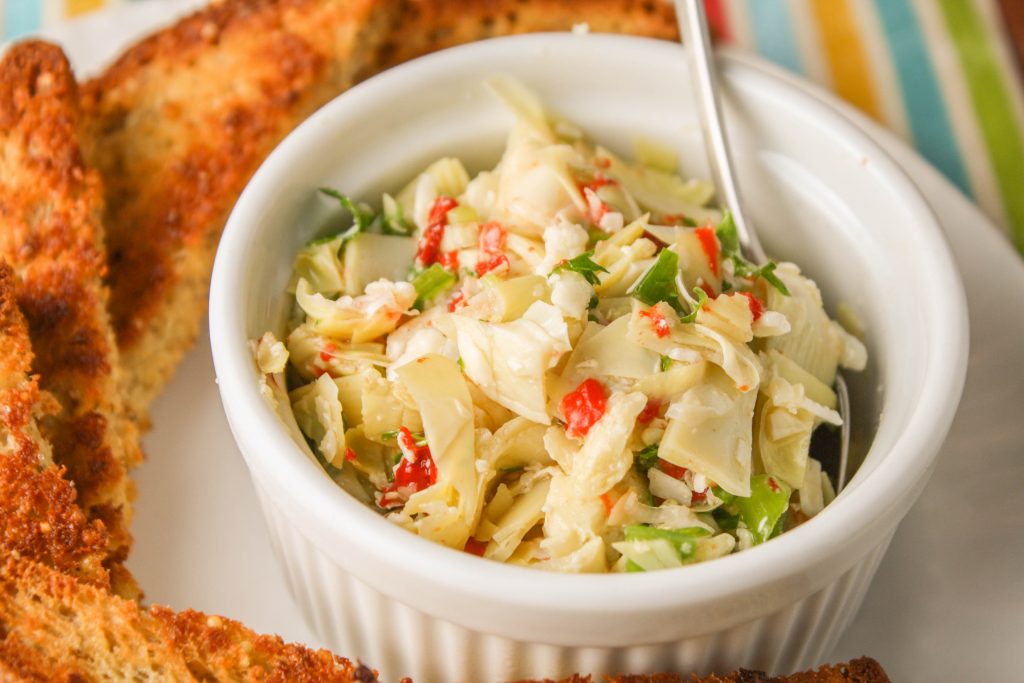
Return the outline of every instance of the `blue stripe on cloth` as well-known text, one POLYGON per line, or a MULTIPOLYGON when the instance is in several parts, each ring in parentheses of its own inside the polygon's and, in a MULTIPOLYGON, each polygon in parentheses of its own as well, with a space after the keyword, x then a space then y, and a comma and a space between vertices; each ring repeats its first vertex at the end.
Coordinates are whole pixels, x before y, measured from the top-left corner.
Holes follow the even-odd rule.
POLYGON ((805 73, 798 49, 791 16, 786 0, 747 0, 746 6, 758 52, 777 64, 797 74, 805 73))
POLYGON ((953 132, 948 113, 918 19, 909 0, 875 0, 902 90, 904 104, 915 145, 922 154, 966 194, 971 194, 968 176, 953 132))
POLYGON ((7 0, 3 3, 5 7, 3 24, 4 30, 4 38, 8 40, 16 38, 39 29, 42 23, 42 8, 43 2, 39 0, 7 0))

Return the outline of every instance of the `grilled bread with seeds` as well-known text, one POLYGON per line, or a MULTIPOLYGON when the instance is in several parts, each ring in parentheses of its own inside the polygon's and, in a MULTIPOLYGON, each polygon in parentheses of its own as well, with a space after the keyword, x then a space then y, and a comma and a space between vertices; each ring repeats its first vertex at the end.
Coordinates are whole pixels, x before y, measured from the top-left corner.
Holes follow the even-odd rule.
POLYGON ((53 446, 55 458, 78 488, 78 500, 89 519, 102 520, 110 540, 108 563, 115 589, 126 596, 137 596, 137 587, 123 565, 131 544, 131 505, 134 489, 127 470, 141 461, 137 429, 126 413, 119 393, 120 373, 117 348, 107 314, 108 293, 103 281, 106 270, 102 224, 102 192, 99 176, 84 165, 78 142, 78 91, 69 64, 59 48, 36 40, 12 46, 0 63, 0 142, 5 152, 0 158, 0 254, 18 274, 17 301, 28 322, 34 357, 32 371, 39 375, 41 388, 55 396, 62 410, 40 419, 41 430, 53 446))
POLYGON ((7 264, 0 262, 0 556, 26 558, 42 563, 99 587, 109 588, 109 575, 103 564, 106 557, 107 535, 100 521, 89 522, 75 501, 76 493, 72 484, 62 477, 62 469, 53 464, 50 445, 43 437, 38 427, 39 420, 56 412, 59 408, 53 397, 39 390, 37 379, 29 374, 33 356, 26 323, 16 303, 16 286, 14 273, 7 264))
POLYGON ((136 602, 125 600, 30 560, 0 560, 0 681, 144 681, 213 682, 250 681, 312 683, 374 683, 377 679, 374 671, 323 651, 285 643, 278 637, 257 634, 235 621, 191 611, 176 613, 160 606, 142 610, 136 602))

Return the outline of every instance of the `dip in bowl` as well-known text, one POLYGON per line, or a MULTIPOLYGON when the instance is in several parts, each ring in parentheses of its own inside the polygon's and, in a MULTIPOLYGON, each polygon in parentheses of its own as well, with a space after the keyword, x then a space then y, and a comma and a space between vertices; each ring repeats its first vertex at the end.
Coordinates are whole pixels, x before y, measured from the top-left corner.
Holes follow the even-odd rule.
POLYGON ((871 364, 851 379, 854 476, 841 494, 814 518, 770 541, 734 555, 675 569, 607 575, 565 575, 488 562, 410 534, 340 489, 314 458, 286 400, 268 404, 248 343, 269 330, 283 338, 293 304, 288 289, 295 253, 319 233, 334 211, 310 189, 329 185, 363 200, 393 190, 437 157, 457 156, 471 169, 491 168, 500 156, 512 117, 482 86, 493 75, 514 77, 539 94, 541 100, 614 151, 625 152, 638 134, 675 149, 686 177, 707 177, 695 109, 691 106, 682 51, 671 43, 607 36, 542 35, 488 41, 429 56, 374 78, 324 107, 283 142, 254 177, 231 217, 218 254, 211 298, 211 333, 221 393, 232 429, 247 461, 292 592, 319 633, 338 651, 374 664, 388 678, 407 675, 426 681, 490 680, 667 669, 702 672, 747 666, 775 670, 802 668, 823 658, 852 618, 894 530, 919 492, 954 413, 966 362, 966 315, 962 290, 936 223, 915 189, 883 151, 823 104, 747 64, 725 62, 728 124, 749 207, 771 255, 797 264, 820 285, 830 312, 845 304, 862 323, 871 364))

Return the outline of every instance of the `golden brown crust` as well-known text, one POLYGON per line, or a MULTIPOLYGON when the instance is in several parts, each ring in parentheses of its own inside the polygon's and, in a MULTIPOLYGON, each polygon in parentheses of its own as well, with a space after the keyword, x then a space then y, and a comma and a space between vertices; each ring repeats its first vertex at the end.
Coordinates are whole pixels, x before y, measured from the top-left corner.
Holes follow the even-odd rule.
POLYGON ((137 604, 91 587, 36 563, 10 559, 0 566, 0 660, 22 680, 129 680, 309 682, 345 683, 377 681, 374 672, 331 654, 283 642, 280 638, 258 635, 237 622, 192 611, 176 614, 165 608, 140 609, 137 604))
MULTIPOLYGON (((132 488, 126 470, 141 460, 137 431, 126 415, 118 392, 119 371, 116 346, 106 311, 108 294, 102 280, 106 270, 101 220, 102 192, 98 175, 86 169, 79 150, 77 128, 77 86, 61 49, 36 40, 13 46, 0 66, 0 142, 6 152, 0 159, 0 255, 13 265, 20 278, 16 298, 28 321, 35 358, 32 370, 39 374, 42 388, 55 396, 63 410, 42 420, 43 433, 53 444, 56 457, 78 489, 80 502, 90 519, 102 520, 110 536, 110 567, 120 566, 129 552, 132 488)), ((131 595, 138 592, 128 574, 119 568, 115 588, 131 595)))
MULTIPOLYGON (((771 676, 761 671, 741 669, 722 675, 711 674, 707 676, 683 675, 672 673, 660 673, 648 675, 627 675, 596 678, 576 674, 559 682, 564 683, 610 683, 891 683, 887 674, 878 662, 867 656, 843 664, 821 666, 817 669, 789 675, 771 676)), ((552 680, 534 683, 553 683, 552 680)))
POLYGON ((52 397, 40 392, 35 378, 27 376, 32 359, 27 327, 16 305, 14 274, 8 265, 0 263, 0 556, 18 556, 33 559, 102 587, 110 587, 104 563, 107 537, 101 522, 88 522, 75 501, 75 489, 62 475, 62 470, 50 464, 50 450, 35 424, 41 417, 57 409, 52 397))
POLYGON ((468 0, 456 3, 443 0, 393 0, 395 6, 391 13, 394 23, 380 47, 376 60, 380 70, 433 51, 461 44, 498 36, 533 32, 566 31, 584 22, 592 32, 620 33, 675 40, 678 34, 675 16, 670 3, 663 0, 586 0, 582 2, 563 2, 559 0, 468 0))
POLYGON ((217 241, 232 205, 253 172, 282 137, 323 102, 349 86, 363 69, 360 30, 372 31, 376 21, 371 0, 228 0, 203 10, 131 48, 104 73, 83 88, 82 102, 89 121, 88 159, 102 173, 106 187, 112 314, 125 368, 125 394, 130 407, 141 417, 197 334, 206 305, 208 280, 217 241))

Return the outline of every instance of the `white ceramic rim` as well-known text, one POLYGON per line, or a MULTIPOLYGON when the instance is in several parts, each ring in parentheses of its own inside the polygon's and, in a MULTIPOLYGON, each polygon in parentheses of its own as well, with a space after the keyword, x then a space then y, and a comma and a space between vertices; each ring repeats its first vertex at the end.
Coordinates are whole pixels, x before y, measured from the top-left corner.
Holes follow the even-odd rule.
MULTIPOLYGON (((342 532, 349 543, 390 568, 402 568, 436 591, 450 591, 486 605, 501 603, 521 609, 603 616, 613 623, 615 615, 707 605, 728 595, 794 577, 809 577, 824 558, 845 554, 849 546, 865 545, 888 514, 901 516, 910 507, 900 499, 920 489, 953 418, 965 378, 968 334, 966 300, 945 239, 926 202, 898 164, 863 132, 826 103, 792 83, 739 58, 725 57, 729 69, 749 70, 769 85, 796 99, 839 132, 888 178, 917 220, 911 224, 927 258, 931 291, 945 292, 940 315, 930 317, 935 343, 928 351, 932 358, 920 398, 898 439, 870 475, 875 485, 846 490, 814 523, 803 525, 770 542, 741 553, 679 570, 623 575, 564 575, 489 562, 424 540, 394 525, 343 492, 294 443, 259 393, 256 372, 248 348, 241 288, 246 273, 247 227, 257 219, 259 198, 271 192, 282 169, 301 163, 305 148, 314 145, 320 120, 350 118, 349 110, 372 110, 374 100, 420 79, 422 75, 444 69, 449 60, 486 59, 490 50, 529 49, 557 41, 573 40, 570 34, 536 34, 493 39, 453 48, 404 64, 349 90, 302 123, 268 158, 241 195, 221 239, 211 287, 210 335, 220 392, 230 415, 245 415, 246 442, 262 444, 259 449, 241 447, 249 467, 262 482, 275 482, 271 495, 279 495, 342 532)), ((663 41, 613 35, 590 35, 587 39, 606 42, 609 49, 647 50, 653 59, 678 59, 678 46, 663 41)))

